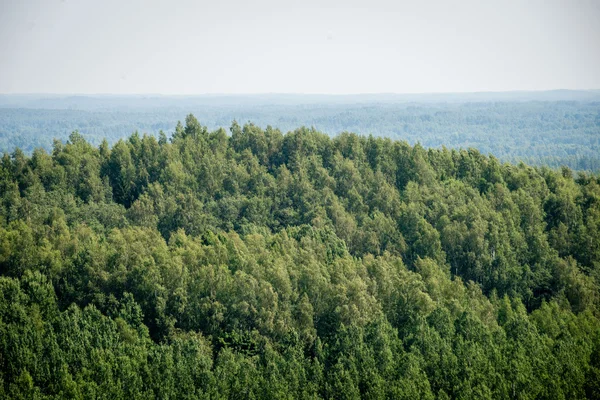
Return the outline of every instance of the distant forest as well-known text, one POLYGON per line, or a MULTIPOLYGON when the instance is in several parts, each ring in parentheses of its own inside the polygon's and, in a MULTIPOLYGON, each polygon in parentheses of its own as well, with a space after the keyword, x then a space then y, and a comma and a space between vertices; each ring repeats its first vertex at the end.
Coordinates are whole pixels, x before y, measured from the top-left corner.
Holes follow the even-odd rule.
MULTIPOLYGON (((93 147, 82 134, 72 133, 65 143, 56 140, 50 150, 37 149, 29 156, 18 149, 0 159, 0 398, 21 399, 411 399, 600 399, 600 178, 595 174, 501 162, 476 150, 428 149, 401 141, 343 133, 334 138, 307 127, 284 133, 275 128, 233 123, 228 129, 209 130, 190 114, 168 137, 133 134, 111 145, 106 140, 93 147)), ((565 130, 597 137, 597 117, 591 105, 524 105, 570 128, 565 130)), ((489 119, 515 114, 511 124, 524 133, 533 117, 515 105, 463 105, 457 108, 493 127, 489 119)), ((414 117, 410 127, 433 123, 407 109, 414 117)), ((438 116, 452 122, 452 113, 438 116)))
POLYGON ((192 97, 87 97, 43 98, 23 96, 0 96, 0 152, 12 152, 17 146, 29 154, 38 146, 50 151, 54 139, 66 140, 75 129, 90 143, 97 145, 105 138, 112 144, 136 131, 157 136, 162 129, 167 135, 172 134, 174 125, 190 111, 209 129, 228 128, 233 120, 243 124, 249 121, 264 129, 274 125, 285 132, 301 126, 312 127, 331 136, 346 132, 403 140, 412 145, 418 143, 425 147, 474 148, 485 154, 492 154, 502 161, 554 167, 566 166, 575 170, 600 171, 600 94, 596 92, 572 92, 525 94, 409 96, 392 95, 350 96, 298 96, 192 97))

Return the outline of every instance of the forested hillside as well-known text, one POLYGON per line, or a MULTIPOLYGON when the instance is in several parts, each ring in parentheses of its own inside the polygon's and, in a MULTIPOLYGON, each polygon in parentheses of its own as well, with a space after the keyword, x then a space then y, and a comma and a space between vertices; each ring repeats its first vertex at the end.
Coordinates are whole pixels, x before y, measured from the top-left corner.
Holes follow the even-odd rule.
POLYGON ((566 94, 550 96, 551 92, 538 94, 535 101, 521 100, 518 92, 492 96, 473 96, 472 101, 465 94, 403 97, 399 95, 347 96, 267 96, 179 98, 93 97, 53 98, 27 101, 18 97, 10 102, 0 97, 0 152, 12 152, 17 146, 29 154, 38 146, 50 151, 54 137, 65 141, 73 130, 78 130, 88 142, 98 146, 104 138, 111 145, 135 131, 157 136, 161 130, 171 134, 176 122, 190 110, 211 130, 229 126, 234 119, 243 123, 249 120, 264 129, 269 125, 288 131, 305 125, 333 136, 345 131, 406 141, 412 145, 419 143, 424 147, 475 148, 485 155, 492 154, 501 161, 559 168, 563 165, 575 170, 600 171, 600 93, 590 92, 588 100, 580 96, 578 101, 555 100, 572 98, 566 94))
POLYGON ((96 147, 74 132, 65 144, 56 140, 49 152, 37 148, 29 157, 19 149, 2 157, 0 169, 0 398, 109 399, 195 399, 199 398, 332 399, 563 399, 600 398, 600 179, 597 175, 503 163, 476 150, 428 149, 402 141, 343 133, 334 137, 304 127, 288 133, 249 124, 211 131, 190 114, 171 137, 134 134, 111 145, 105 140, 96 147))

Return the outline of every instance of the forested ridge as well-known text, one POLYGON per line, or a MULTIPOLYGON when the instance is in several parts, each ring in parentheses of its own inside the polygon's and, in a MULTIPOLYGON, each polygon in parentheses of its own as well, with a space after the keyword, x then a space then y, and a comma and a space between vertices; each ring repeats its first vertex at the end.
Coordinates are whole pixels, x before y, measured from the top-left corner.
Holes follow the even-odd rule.
POLYGON ((135 134, 110 146, 106 140, 96 147, 74 132, 66 143, 55 141, 50 153, 38 148, 29 156, 18 149, 2 157, 0 169, 0 398, 110 399, 283 398, 370 399, 563 399, 600 398, 600 176, 503 162, 474 150, 433 149, 388 139, 344 133, 334 137, 304 127, 284 134, 277 129, 233 122, 229 133, 222 129, 210 131, 190 114, 171 137, 135 134))
POLYGON ((564 165, 576 170, 600 172, 600 95, 593 101, 517 101, 510 98, 500 101, 460 102, 458 95, 442 97, 447 102, 398 103, 381 96, 370 97, 358 96, 354 101, 368 101, 364 103, 336 103, 336 98, 323 98, 317 103, 301 104, 310 101, 310 97, 294 96, 286 103, 286 98, 275 97, 272 104, 254 97, 233 97, 229 101, 210 98, 193 100, 165 98, 164 102, 113 98, 83 98, 70 102, 58 99, 35 102, 30 106, 43 107, 68 107, 63 109, 35 108, 17 108, 27 104, 15 103, 3 104, 0 94, 0 152, 12 152, 17 146, 29 155, 37 146, 51 151, 53 138, 67 140, 72 130, 78 130, 88 142, 98 145, 106 138, 110 146, 134 131, 145 132, 157 136, 161 130, 171 133, 176 123, 190 109, 211 130, 229 126, 232 120, 250 121, 264 129, 271 124, 287 132, 305 124, 333 136, 345 131, 404 140, 413 145, 418 143, 425 147, 475 148, 484 154, 492 154, 501 161, 517 164, 521 161, 531 165, 559 167, 564 165))

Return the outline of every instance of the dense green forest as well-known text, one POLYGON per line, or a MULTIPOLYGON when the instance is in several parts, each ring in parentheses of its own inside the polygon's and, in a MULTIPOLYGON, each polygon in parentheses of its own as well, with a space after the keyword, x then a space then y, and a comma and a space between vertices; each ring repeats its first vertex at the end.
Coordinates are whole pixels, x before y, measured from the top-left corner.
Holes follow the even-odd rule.
POLYGON ((522 161, 530 165, 544 165, 556 168, 567 166, 574 170, 600 171, 600 94, 591 93, 589 100, 567 101, 550 100, 554 98, 571 98, 565 95, 552 97, 542 92, 537 98, 546 100, 521 100, 516 94, 492 97, 475 96, 471 102, 468 97, 456 95, 429 97, 358 96, 349 98, 297 96, 284 97, 184 98, 82 98, 22 100, 3 101, 0 95, 0 151, 12 152, 17 147, 29 154, 38 146, 50 151, 54 137, 65 141, 73 130, 78 130, 92 145, 98 145, 106 138, 111 145, 135 131, 151 134, 157 137, 161 129, 170 134, 176 123, 190 110, 211 130, 229 126, 234 119, 243 122, 250 121, 264 129, 269 125, 288 131, 301 126, 308 126, 333 136, 345 131, 404 140, 413 145, 419 143, 424 147, 475 148, 485 155, 492 154, 501 161, 517 164, 522 161))
MULTIPOLYGON (((109 399, 197 399, 201 398, 336 399, 561 399, 600 398, 600 178, 595 174, 503 163, 476 150, 428 149, 402 141, 343 133, 333 138, 314 129, 300 128, 283 135, 278 129, 233 123, 229 131, 206 129, 190 114, 171 136, 132 135, 111 145, 106 141, 92 146, 82 134, 72 133, 66 143, 56 140, 50 150, 35 149, 30 156, 17 148, 0 161, 0 398, 109 399)), ((569 123, 590 126, 598 126, 598 115, 590 111, 569 123)))

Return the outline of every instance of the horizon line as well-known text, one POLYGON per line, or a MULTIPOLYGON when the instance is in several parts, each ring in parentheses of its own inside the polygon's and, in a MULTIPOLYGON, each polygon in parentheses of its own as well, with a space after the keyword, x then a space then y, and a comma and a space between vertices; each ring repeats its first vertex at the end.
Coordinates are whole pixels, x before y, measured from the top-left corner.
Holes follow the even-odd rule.
POLYGON ((472 95, 483 94, 535 93, 556 92, 600 92, 600 88, 579 89, 559 88, 554 89, 547 89, 531 90, 525 89, 505 90, 457 91, 421 92, 368 92, 346 93, 334 93, 312 92, 305 93, 299 92, 251 92, 245 93, 241 92, 231 93, 150 93, 139 92, 123 93, 101 92, 94 93, 72 92, 59 93, 55 92, 16 92, 0 93, 0 96, 106 96, 146 96, 171 97, 230 96, 285 96, 336 96, 340 97, 353 96, 403 96, 436 95, 463 95, 468 94, 472 95))

